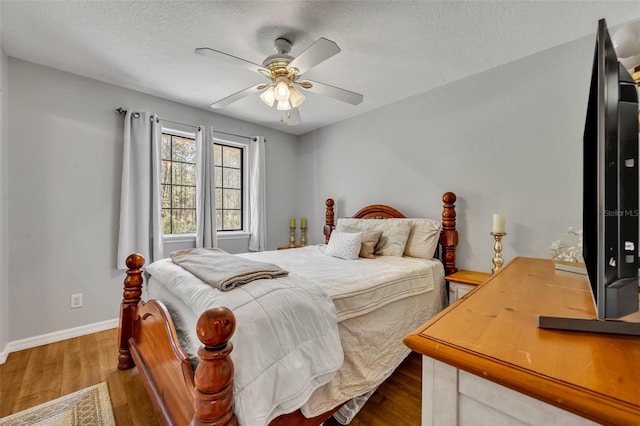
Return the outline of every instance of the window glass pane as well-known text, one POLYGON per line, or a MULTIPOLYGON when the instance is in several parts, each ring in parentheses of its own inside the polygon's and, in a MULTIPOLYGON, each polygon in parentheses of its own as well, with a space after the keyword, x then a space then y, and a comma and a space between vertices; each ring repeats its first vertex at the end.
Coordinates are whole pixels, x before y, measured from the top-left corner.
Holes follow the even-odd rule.
POLYGON ((162 134, 161 154, 161 158, 163 159, 170 160, 171 158, 171 136, 167 134, 162 134))
POLYGON ((218 209, 222 209, 223 207, 223 203, 222 205, 223 200, 222 195, 222 189, 220 188, 216 188, 215 191, 215 208, 218 209))
POLYGON ((195 141, 192 139, 174 136, 173 139, 173 155, 172 160, 177 161, 188 162, 195 163, 196 159, 196 150, 195 141))
POLYGON ((222 146, 217 144, 214 144, 214 165, 217 166, 221 166, 222 164, 222 146))
POLYGON ((226 167, 229 167, 231 162, 231 157, 230 159, 231 153, 231 148, 227 146, 223 146, 222 151, 222 156, 223 158, 222 165, 226 167))
POLYGON ((165 235, 171 233, 171 221, 170 210, 168 209, 162 209, 161 213, 162 231, 165 235))
POLYGON ((242 205, 241 204, 241 191, 234 189, 223 189, 224 209, 241 209, 242 205))
POLYGON ((222 225, 222 211, 220 210, 216 210, 216 230, 223 230, 222 225))
POLYGON ((225 150, 224 161, 223 165, 227 167, 240 168, 241 166, 241 148, 225 147, 224 152, 225 150))
POLYGON ((241 212, 238 210, 224 210, 223 217, 223 230, 241 230, 241 212))
POLYGON ((223 185, 222 176, 222 167, 215 167, 214 172, 215 172, 214 179, 215 179, 214 183, 216 187, 220 187, 223 185))
POLYGON ((195 186, 196 167, 195 164, 182 163, 178 163, 174 162, 172 165, 172 176, 174 185, 190 185, 195 186))
POLYGON ((175 207, 172 211, 173 229, 173 234, 176 234, 190 232, 195 232, 195 210, 189 209, 175 209, 175 207))
POLYGON ((171 206, 171 186, 169 185, 163 185, 165 184, 161 185, 161 207, 164 208, 170 208, 171 206))
POLYGON ((241 171, 238 169, 228 169, 224 168, 223 171, 223 177, 222 181, 225 188, 229 188, 240 189, 241 187, 241 171))
POLYGON ((191 187, 173 186, 172 208, 177 209, 188 208, 195 209, 195 187, 191 187))
POLYGON ((166 184, 170 183, 171 175, 171 162, 169 161, 162 160, 161 165, 161 183, 166 184))

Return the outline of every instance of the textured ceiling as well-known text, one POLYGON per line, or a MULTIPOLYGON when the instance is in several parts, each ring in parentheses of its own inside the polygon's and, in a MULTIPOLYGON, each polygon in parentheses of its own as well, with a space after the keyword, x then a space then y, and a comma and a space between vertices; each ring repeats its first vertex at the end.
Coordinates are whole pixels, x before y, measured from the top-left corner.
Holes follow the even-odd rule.
POLYGON ((307 92, 307 99, 300 108, 303 124, 293 127, 279 123, 279 112, 264 105, 256 94, 215 112, 296 134, 301 134, 567 42, 595 33, 598 18, 606 18, 610 28, 640 17, 640 1, 265 1, 0 1, 1 41, 7 55, 210 110, 211 103, 266 79, 246 69, 194 54, 194 47, 209 47, 260 64, 266 56, 273 54, 273 39, 284 36, 294 42, 291 55, 296 56, 321 36, 335 41, 343 51, 305 73, 303 77, 364 94, 364 102, 355 106, 307 92))

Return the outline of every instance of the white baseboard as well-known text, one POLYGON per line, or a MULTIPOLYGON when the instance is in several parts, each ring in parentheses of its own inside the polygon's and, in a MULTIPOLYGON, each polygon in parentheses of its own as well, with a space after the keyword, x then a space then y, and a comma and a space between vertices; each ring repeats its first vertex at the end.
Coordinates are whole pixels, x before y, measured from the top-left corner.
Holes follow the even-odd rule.
POLYGON ((8 355, 13 352, 60 341, 93 333, 110 329, 115 328, 119 326, 119 318, 109 320, 68 329, 58 331, 42 335, 9 342, 2 353, 0 353, 0 364, 4 363, 8 355))
POLYGON ((0 365, 1 365, 5 363, 9 352, 8 351, 8 346, 7 344, 0 353, 0 365))

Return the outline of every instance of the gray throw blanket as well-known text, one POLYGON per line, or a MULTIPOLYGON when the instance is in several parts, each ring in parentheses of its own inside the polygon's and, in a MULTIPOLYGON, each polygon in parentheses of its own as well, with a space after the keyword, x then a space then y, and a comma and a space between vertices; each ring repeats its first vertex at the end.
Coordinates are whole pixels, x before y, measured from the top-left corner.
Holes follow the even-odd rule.
POLYGON ((230 254, 221 249, 215 248, 197 248, 174 251, 170 254, 173 262, 205 282, 224 292, 254 280, 276 278, 285 276, 289 273, 274 264, 254 261, 230 254))

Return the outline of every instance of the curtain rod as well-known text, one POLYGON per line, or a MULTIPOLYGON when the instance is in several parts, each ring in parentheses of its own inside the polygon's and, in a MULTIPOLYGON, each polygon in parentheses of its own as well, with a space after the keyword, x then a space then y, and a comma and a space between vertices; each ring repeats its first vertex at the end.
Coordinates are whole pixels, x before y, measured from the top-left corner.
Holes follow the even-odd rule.
MULTIPOLYGON (((174 124, 182 125, 184 126, 191 127, 198 130, 199 131, 201 130, 201 126, 177 122, 166 119, 160 119, 163 121, 168 122, 174 124)), ((127 110, 122 108, 123 107, 119 107, 115 110, 121 115, 125 115, 127 112, 127 110)), ((139 117, 139 113, 134 113, 134 117, 137 118, 139 117)))
POLYGON ((243 138, 249 139, 256 142, 257 138, 253 136, 238 135, 238 134, 224 132, 222 131, 214 130, 213 129, 214 133, 218 133, 243 138))
MULTIPOLYGON (((255 142, 257 139, 256 137, 252 136, 239 135, 237 134, 214 130, 215 133, 217 133, 249 139, 255 142)), ((161 121, 166 121, 172 123, 186 126, 196 128, 200 131, 202 127, 193 125, 182 123, 164 119, 161 121)), ((123 107, 119 107, 115 110, 121 115, 125 115, 127 112, 127 110, 122 108, 123 107)), ((134 115, 136 118, 140 116, 139 113, 134 113, 138 115, 134 115)))

